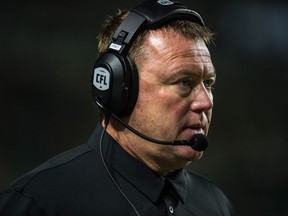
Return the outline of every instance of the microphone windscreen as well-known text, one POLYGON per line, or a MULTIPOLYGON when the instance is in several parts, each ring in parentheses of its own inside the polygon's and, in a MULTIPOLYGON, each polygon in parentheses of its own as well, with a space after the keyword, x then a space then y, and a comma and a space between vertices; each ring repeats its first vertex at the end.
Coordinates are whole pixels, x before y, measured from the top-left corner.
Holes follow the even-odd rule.
POLYGON ((190 145, 194 150, 199 151, 204 151, 208 146, 208 141, 209 143, 207 136, 206 136, 203 134, 195 134, 190 140, 190 145))

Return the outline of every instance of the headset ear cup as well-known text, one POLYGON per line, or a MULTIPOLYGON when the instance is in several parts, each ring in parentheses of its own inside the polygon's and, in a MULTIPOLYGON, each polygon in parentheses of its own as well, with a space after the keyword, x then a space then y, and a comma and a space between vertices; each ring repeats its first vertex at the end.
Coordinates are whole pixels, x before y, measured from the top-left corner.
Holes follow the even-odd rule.
POLYGON ((136 102, 138 94, 138 74, 136 68, 133 63, 129 59, 118 54, 113 52, 106 52, 98 58, 95 64, 91 80, 92 84, 92 96, 94 101, 102 110, 110 112, 115 114, 121 117, 128 115, 132 112, 136 102))

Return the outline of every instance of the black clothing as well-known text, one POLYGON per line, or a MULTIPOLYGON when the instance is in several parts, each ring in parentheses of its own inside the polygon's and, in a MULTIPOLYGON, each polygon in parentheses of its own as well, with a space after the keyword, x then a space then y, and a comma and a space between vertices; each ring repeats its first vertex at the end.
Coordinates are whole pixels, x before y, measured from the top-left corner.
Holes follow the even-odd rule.
POLYGON ((99 124, 90 139, 84 144, 54 157, 16 180, 3 190, 0 195, 0 216, 7 216, 105 216, 129 216, 136 216, 138 211, 140 216, 162 216, 166 215, 191 216, 226 216, 235 214, 229 201, 219 188, 210 181, 204 178, 188 172, 184 168, 165 178, 158 175, 142 163, 130 155, 106 133, 102 145, 102 150, 109 172, 113 175, 113 180, 109 175, 101 159, 99 142, 103 127, 99 124))

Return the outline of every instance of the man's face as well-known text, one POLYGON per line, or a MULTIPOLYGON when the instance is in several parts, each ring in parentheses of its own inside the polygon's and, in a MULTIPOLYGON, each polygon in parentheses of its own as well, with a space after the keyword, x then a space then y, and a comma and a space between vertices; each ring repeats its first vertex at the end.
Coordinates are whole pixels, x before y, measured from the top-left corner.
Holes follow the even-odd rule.
MULTIPOLYGON (((173 140, 190 139, 195 133, 202 133, 207 135, 212 115, 213 97, 211 90, 215 81, 216 76, 209 52, 204 42, 200 40, 197 41, 185 38, 177 33, 171 30, 165 33, 158 30, 148 33, 148 39, 144 45, 148 55, 138 62, 139 78, 139 96, 135 108, 132 113, 129 120, 129 124, 142 133, 155 139, 168 141, 173 140)), ((170 146, 157 144, 146 141, 141 138, 131 134, 129 140, 134 143, 138 157, 148 161, 145 163, 153 163, 153 166, 167 166, 169 170, 169 162, 175 165, 175 168, 187 165, 193 160, 201 158, 203 152, 194 151, 190 146, 170 146)))

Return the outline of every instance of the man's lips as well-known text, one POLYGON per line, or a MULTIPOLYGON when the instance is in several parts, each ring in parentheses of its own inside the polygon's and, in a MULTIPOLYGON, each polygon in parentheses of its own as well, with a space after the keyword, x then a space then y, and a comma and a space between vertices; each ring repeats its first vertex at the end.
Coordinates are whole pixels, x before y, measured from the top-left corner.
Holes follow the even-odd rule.
POLYGON ((196 125, 198 126, 193 125, 195 126, 190 126, 186 128, 184 133, 188 136, 191 137, 195 134, 200 134, 198 133, 206 135, 206 127, 201 125, 196 125))

